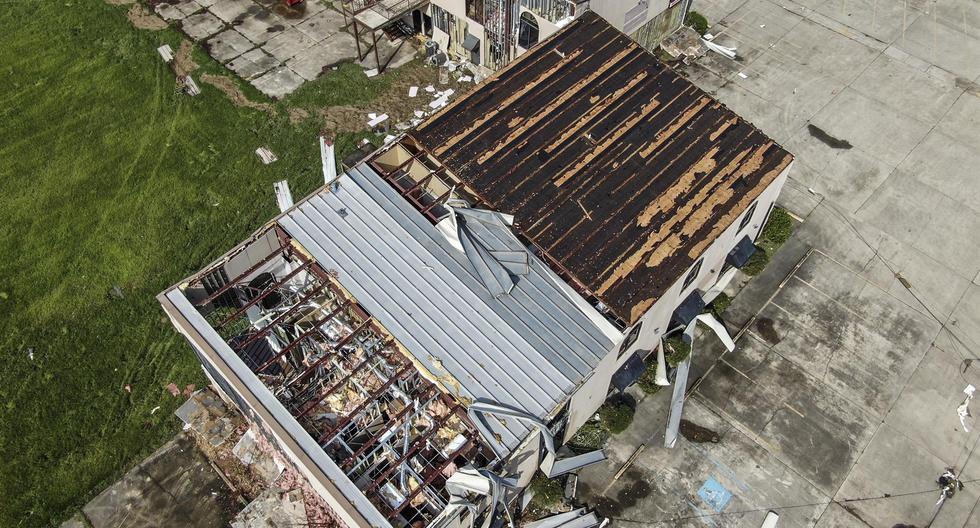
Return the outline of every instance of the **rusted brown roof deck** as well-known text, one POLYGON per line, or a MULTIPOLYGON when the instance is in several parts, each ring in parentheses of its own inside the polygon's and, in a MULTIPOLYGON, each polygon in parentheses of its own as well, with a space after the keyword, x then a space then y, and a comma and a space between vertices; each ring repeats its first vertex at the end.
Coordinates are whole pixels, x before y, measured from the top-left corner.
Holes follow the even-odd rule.
POLYGON ((665 65, 594 13, 588 12, 486 81, 482 86, 451 104, 410 132, 408 136, 432 154, 491 208, 515 215, 515 228, 573 276, 622 321, 633 323, 678 280, 704 251, 792 161, 792 156, 768 137, 665 65))

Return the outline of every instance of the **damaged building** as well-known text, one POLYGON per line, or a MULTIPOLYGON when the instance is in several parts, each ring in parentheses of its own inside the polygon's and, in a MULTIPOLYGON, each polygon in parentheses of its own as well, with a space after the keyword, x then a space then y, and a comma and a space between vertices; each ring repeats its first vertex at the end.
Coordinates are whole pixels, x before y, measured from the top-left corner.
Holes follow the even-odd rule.
POLYGON ((431 18, 431 35, 441 48, 453 56, 481 67, 485 71, 493 71, 502 67, 538 43, 546 39, 584 12, 591 11, 605 18, 611 25, 627 34, 647 49, 654 50, 661 40, 682 24, 690 5, 690 0, 430 0, 428 14, 431 18))
POLYGON ((602 453, 571 454, 563 445, 606 399, 614 375, 629 361, 655 351, 664 335, 688 324, 703 308, 702 295, 745 261, 791 167, 792 157, 769 138, 663 64, 599 16, 587 12, 473 90, 282 213, 229 253, 158 296, 167 315, 194 349, 216 388, 262 429, 344 522, 351 526, 465 526, 514 515, 514 503, 537 470, 554 477, 602 459, 602 453))

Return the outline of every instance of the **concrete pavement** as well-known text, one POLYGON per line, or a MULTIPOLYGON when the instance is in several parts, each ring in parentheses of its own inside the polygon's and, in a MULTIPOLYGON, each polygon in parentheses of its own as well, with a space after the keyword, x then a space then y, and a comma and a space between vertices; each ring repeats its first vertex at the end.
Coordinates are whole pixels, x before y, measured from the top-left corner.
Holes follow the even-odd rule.
MULTIPOLYGON (((721 357, 718 345, 701 345, 694 360, 697 373, 713 367, 690 397, 685 417, 722 435, 719 444, 697 444, 682 439, 675 450, 661 449, 667 393, 642 400, 635 424, 610 445, 610 461, 582 472, 583 495, 600 501, 600 510, 626 526, 759 526, 769 508, 781 513, 780 526, 859 527, 927 526, 935 512, 935 480, 946 466, 954 466, 965 480, 980 479, 977 431, 965 432, 956 413, 966 384, 980 385, 980 47, 980 3, 970 0, 695 0, 693 8, 707 16, 718 43, 739 49, 736 62, 711 53, 688 69, 689 78, 796 154, 797 162, 780 202, 806 220, 766 271, 738 295, 725 320, 735 330, 757 315, 735 352, 721 357), (610 479, 640 443, 648 446, 619 481, 610 479), (792 267, 814 247, 795 273, 792 267)), ((932 526, 980 527, 980 480, 944 504, 932 526)))

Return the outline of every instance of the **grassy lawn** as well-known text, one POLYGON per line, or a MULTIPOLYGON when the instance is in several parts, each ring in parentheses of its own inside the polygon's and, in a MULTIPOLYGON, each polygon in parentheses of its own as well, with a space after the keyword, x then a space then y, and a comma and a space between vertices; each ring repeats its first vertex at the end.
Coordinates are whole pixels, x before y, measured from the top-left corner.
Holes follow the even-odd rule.
MULTIPOLYGON (((3 360, 0 377, 0 527, 54 526, 179 430, 172 412, 182 400, 164 391, 166 383, 203 385, 203 376, 190 351, 170 327, 153 296, 218 256, 276 213, 271 182, 288 178, 297 199, 321 183, 315 119, 291 126, 283 110, 274 118, 261 111, 235 107, 221 92, 199 81, 203 93, 194 99, 174 92, 174 77, 154 49, 166 41, 176 50, 181 37, 175 30, 152 32, 134 29, 125 18, 126 7, 109 6, 98 0, 57 2, 25 0, 5 3, 0 11, 0 253, 0 348, 3 360), (263 144, 274 150, 281 160, 270 166, 261 165, 253 150, 263 144), (109 294, 115 285, 122 289, 123 299, 109 294)), ((348 66, 296 93, 297 105, 348 104, 378 95, 395 74, 369 80, 348 66)), ((344 135, 337 139, 340 152, 348 151, 359 137, 344 135)), ((195 58, 205 71, 221 70, 197 50, 195 58)))

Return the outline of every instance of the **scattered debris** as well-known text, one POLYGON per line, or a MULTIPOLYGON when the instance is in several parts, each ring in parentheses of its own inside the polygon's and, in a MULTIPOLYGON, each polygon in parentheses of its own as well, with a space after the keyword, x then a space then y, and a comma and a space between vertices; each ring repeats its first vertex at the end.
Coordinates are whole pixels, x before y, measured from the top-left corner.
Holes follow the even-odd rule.
POLYGON ((413 114, 417 117, 415 118, 421 118, 425 116, 427 114, 424 112, 419 110, 415 110, 413 114))
POLYGON ((275 109, 271 104, 255 102, 247 98, 232 78, 222 75, 215 75, 206 73, 202 75, 202 80, 223 92, 232 102, 236 106, 256 109, 275 115, 275 109))
POLYGON ((424 87, 424 90, 429 93, 433 93, 436 91, 433 85, 426 85, 428 86, 424 87))
POLYGON ((702 38, 701 40, 704 45, 710 50, 720 54, 730 59, 735 60, 736 58, 736 52, 737 48, 731 48, 720 45, 708 40, 702 38))
POLYGON ((196 389, 196 385, 194 384, 188 384, 182 392, 182 393, 185 397, 189 397, 193 394, 196 389))
POLYGON ((240 511, 230 525, 233 528, 283 528, 309 525, 302 491, 297 489, 286 493, 274 487, 270 487, 240 511))
POLYGON ((282 180, 280 181, 274 182, 274 190, 278 206, 281 212, 284 212, 293 206, 294 204, 293 198, 290 191, 287 180, 282 180))
POLYGON ((832 136, 820 128, 812 124, 808 124, 807 128, 810 135, 834 149, 851 149, 852 145, 848 141, 836 138, 832 136))
POLYGON ((373 128, 380 124, 388 119, 388 114, 382 114, 378 115, 374 114, 369 114, 370 119, 367 124, 369 128, 373 128))
POLYGON ((124 299, 124 293, 122 289, 117 285, 114 285, 111 289, 109 293, 112 296, 118 299, 124 299))
POLYGON ((377 76, 379 73, 377 68, 373 68, 364 71, 365 75, 369 78, 377 76))
POLYGON ((151 408, 150 414, 152 415, 156 413, 161 407, 162 406, 157 406, 152 409, 151 408))
POLYGON ((740 72, 739 71, 738 76, 743 79, 747 79, 748 77, 744 72, 740 72))
POLYGON ((27 349, 27 354, 30 361, 34 361, 34 351, 33 347, 27 349))
POLYGON ((188 95, 192 96, 196 96, 200 94, 200 90, 198 86, 194 80, 188 75, 182 79, 184 90, 188 95))
POLYGON ((468 82, 472 81, 473 77, 469 75, 463 75, 457 80, 460 82, 468 82))
POLYGON ((940 487, 940 496, 936 504, 938 506, 954 496, 956 492, 963 489, 963 483, 959 480, 957 475, 952 468, 947 468, 941 476, 937 479, 937 483, 940 487))
POLYGON ((268 165, 278 160, 278 158, 272 151, 265 147, 260 147, 255 150, 256 155, 259 157, 263 164, 268 165))
POLYGON ((702 44, 700 35, 688 26, 682 26, 666 37, 660 44, 662 50, 673 58, 678 59, 691 59, 700 57, 704 55, 706 51, 706 47, 702 44))
POLYGON ((967 423, 967 419, 970 418, 972 423, 972 416, 969 410, 968 406, 974 395, 976 389, 973 384, 968 384, 966 388, 962 391, 967 395, 965 399, 960 406, 957 407, 957 411, 960 420, 965 432, 970 433, 970 428, 967 423))
POLYGON ((180 395, 180 390, 178 386, 174 383, 172 382, 165 386, 165 389, 174 397, 176 397, 180 395))
POLYGON ((416 86, 411 86, 408 93, 408 96, 413 98, 417 96, 418 90, 419 88, 416 86))
POLYGON ((153 31, 158 31, 167 28, 168 24, 157 15, 146 11, 141 4, 133 4, 127 13, 127 17, 134 27, 138 29, 143 29, 153 31))
POLYGON ((165 44, 157 48, 157 50, 164 62, 170 64, 174 59, 174 54, 172 49, 169 44, 165 44))
POLYGON ((283 464, 262 450, 258 444, 255 429, 249 428, 241 437, 234 447, 232 451, 235 456, 243 465, 247 467, 266 484, 270 484, 280 477, 285 468, 283 464))
POLYGON ((124 391, 131 394, 132 393, 132 389, 130 384, 126 384, 125 386, 124 384, 124 391))

